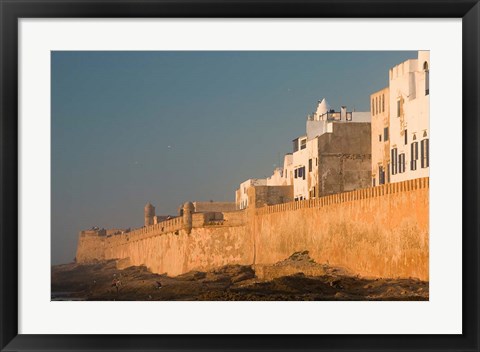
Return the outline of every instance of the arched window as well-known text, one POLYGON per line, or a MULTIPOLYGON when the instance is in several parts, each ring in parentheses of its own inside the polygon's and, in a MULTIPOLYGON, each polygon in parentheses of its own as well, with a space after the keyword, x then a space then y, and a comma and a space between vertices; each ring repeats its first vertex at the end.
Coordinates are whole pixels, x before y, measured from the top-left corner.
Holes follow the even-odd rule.
POLYGON ((425 74, 425 95, 429 95, 429 67, 427 62, 424 62, 423 67, 425 74))

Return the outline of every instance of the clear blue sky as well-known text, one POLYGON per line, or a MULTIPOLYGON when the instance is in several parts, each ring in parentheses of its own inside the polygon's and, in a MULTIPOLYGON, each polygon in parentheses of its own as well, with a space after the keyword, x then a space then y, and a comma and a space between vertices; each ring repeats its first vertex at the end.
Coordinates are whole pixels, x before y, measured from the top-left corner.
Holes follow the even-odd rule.
POLYGON ((156 206, 157 214, 176 214, 178 205, 189 200, 234 201, 234 192, 240 183, 249 178, 269 176, 284 154, 291 151, 291 140, 305 132, 305 116, 314 110, 319 99, 325 97, 334 109, 346 104, 348 110, 369 111, 369 94, 388 85, 388 69, 407 59, 416 57, 416 52, 318 52, 52 52, 52 264, 71 262, 74 258, 79 230, 92 227, 138 227, 143 225, 143 207, 148 201, 156 206))

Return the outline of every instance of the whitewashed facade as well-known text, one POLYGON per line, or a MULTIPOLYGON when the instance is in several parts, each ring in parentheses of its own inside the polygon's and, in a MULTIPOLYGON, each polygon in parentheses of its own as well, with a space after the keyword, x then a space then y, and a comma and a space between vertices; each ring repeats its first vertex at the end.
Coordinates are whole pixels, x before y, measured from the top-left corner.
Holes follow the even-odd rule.
POLYGON ((318 104, 314 113, 307 116, 306 127, 306 135, 299 137, 293 141, 293 165, 294 173, 293 177, 294 195, 295 200, 311 199, 319 196, 321 191, 318 188, 320 175, 318 166, 319 164, 320 152, 317 138, 327 133, 334 133, 334 123, 370 123, 371 119, 370 112, 365 112, 347 111, 346 107, 342 106, 338 112, 332 109, 326 99, 322 99, 318 104))
POLYGON ((236 197, 240 209, 245 208, 248 204, 247 191, 249 187, 256 185, 279 186, 285 186, 289 185, 293 186, 293 194, 294 200, 301 200, 314 198, 320 196, 322 190, 319 190, 320 178, 326 176, 319 174, 319 167, 321 151, 319 147, 319 137, 328 133, 335 133, 335 124, 370 123, 371 117, 369 112, 365 112, 347 111, 347 107, 341 107, 340 111, 333 110, 325 99, 318 102, 315 112, 307 116, 306 127, 306 134, 293 140, 293 152, 285 155, 283 168, 277 168, 271 176, 265 180, 253 179, 257 182, 254 184, 250 179, 241 184, 236 197))
POLYGON ((390 182, 397 182, 429 176, 429 141, 430 137, 429 122, 429 105, 430 91, 429 87, 430 61, 429 51, 419 51, 417 59, 410 59, 390 69, 389 74, 389 86, 390 100, 389 109, 390 121, 389 125, 390 139, 390 182))
POLYGON ((245 209, 248 205, 248 188, 249 188, 253 186, 266 186, 267 184, 267 179, 249 179, 240 184, 240 186, 238 190, 237 188, 236 195, 236 200, 237 208, 240 209, 245 209))

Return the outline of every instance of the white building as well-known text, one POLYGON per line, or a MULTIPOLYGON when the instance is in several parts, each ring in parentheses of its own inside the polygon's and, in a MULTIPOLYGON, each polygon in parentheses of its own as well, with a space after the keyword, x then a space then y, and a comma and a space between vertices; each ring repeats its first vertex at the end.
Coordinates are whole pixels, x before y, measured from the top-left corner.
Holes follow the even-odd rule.
POLYGON ((389 131, 390 155, 390 182, 398 182, 406 180, 429 176, 429 140, 430 136, 429 125, 429 72, 430 68, 429 51, 418 51, 418 59, 410 59, 394 67, 389 71, 390 115, 389 131))
POLYGON ((267 186, 282 186, 293 185, 293 167, 292 169, 293 156, 290 152, 284 156, 283 167, 276 167, 271 177, 267 177, 267 186))
POLYGON ((348 112, 346 107, 342 106, 339 112, 335 112, 330 106, 327 101, 324 99, 319 103, 315 112, 307 117, 306 129, 308 141, 325 133, 332 133, 332 122, 362 122, 371 123, 371 116, 370 112, 355 112, 357 111, 348 112))
POLYGON ((238 209, 245 209, 248 205, 248 188, 252 187, 253 186, 266 186, 267 184, 267 180, 265 179, 249 179, 240 184, 240 186, 238 190, 237 188, 236 195, 236 204, 238 209))
MULTIPOLYGON (((324 98, 318 104, 316 110, 313 114, 307 116, 306 127, 306 135, 299 137, 293 141, 293 163, 294 175, 293 180, 295 200, 300 200, 313 198, 332 193, 327 189, 321 179, 329 176, 320 173, 323 169, 321 164, 322 162, 321 158, 325 148, 325 140, 319 141, 320 137, 327 134, 335 134, 335 124, 343 124, 370 123, 370 112, 365 112, 347 111, 346 107, 342 106, 340 110, 335 112, 324 98)), ((340 154, 348 152, 341 147, 335 151, 340 154)))
MULTIPOLYGON (((307 116, 306 127, 306 134, 293 140, 293 152, 285 155, 283 168, 275 169, 273 175, 266 180, 266 186, 292 186, 294 200, 303 200, 370 186, 371 145, 370 112, 363 112, 347 111, 346 106, 337 111, 333 110, 325 99, 318 103, 315 113, 307 116)), ((248 180, 241 184, 236 196, 238 208, 243 209, 248 205, 247 189, 255 185, 263 185, 263 178, 260 184, 256 178, 256 184, 248 180)))
POLYGON ((389 87, 386 87, 370 95, 371 103, 371 109, 372 119, 371 124, 372 138, 372 186, 383 185, 381 184, 390 183, 390 172, 391 168, 390 159, 390 108, 389 87))

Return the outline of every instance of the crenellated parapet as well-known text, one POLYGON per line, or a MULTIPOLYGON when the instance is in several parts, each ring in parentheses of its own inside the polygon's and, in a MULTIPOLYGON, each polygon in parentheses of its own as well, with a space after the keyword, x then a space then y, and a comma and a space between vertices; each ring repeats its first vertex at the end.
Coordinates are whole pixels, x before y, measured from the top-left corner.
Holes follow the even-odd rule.
POLYGON ((93 229, 80 231, 80 237, 89 237, 106 236, 107 234, 107 230, 103 229, 93 229))
POLYGON ((305 208, 320 208, 334 204, 338 204, 358 200, 362 200, 372 198, 403 192, 407 192, 412 190, 429 188, 429 177, 394 183, 391 183, 373 187, 347 192, 311 199, 260 207, 256 209, 256 214, 260 215, 265 214, 302 209, 305 208))

